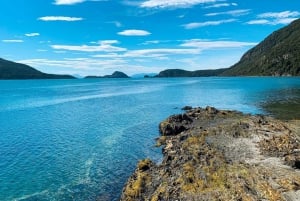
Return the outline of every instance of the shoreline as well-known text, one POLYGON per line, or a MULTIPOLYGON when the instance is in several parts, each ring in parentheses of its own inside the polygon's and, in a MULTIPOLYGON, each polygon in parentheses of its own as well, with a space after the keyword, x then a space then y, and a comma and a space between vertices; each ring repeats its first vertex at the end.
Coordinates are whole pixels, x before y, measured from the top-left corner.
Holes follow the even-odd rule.
POLYGON ((173 115, 168 118, 159 125, 161 136, 157 141, 157 145, 163 146, 163 160, 161 164, 155 164, 150 159, 145 159, 139 162, 136 169, 125 185, 121 197, 120 201, 131 200, 149 200, 153 201, 160 200, 259 200, 282 200, 293 201, 300 197, 300 131, 299 120, 285 122, 266 116, 244 114, 236 111, 220 110, 210 107, 204 108, 195 108, 188 110, 183 114, 173 115))

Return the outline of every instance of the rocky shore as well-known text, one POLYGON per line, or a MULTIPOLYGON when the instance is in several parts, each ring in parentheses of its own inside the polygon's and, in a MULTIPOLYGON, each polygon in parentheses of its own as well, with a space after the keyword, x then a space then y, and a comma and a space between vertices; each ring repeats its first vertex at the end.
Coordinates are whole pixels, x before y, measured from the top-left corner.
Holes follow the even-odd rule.
POLYGON ((246 201, 265 200, 276 201, 282 200, 291 201, 300 200, 300 164, 299 121, 289 124, 269 117, 258 115, 249 115, 234 111, 219 110, 212 107, 188 109, 184 114, 174 115, 159 124, 161 135, 157 140, 157 146, 163 146, 163 160, 161 164, 156 164, 147 158, 139 162, 136 169, 124 187, 120 201, 170 201, 186 201, 215 200, 224 201, 233 200, 246 201))

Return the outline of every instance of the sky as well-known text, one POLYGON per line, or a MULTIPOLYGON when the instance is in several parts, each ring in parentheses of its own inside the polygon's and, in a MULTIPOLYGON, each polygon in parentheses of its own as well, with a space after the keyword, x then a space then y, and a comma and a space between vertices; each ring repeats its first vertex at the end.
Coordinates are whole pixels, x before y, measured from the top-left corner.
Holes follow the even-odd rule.
POLYGON ((300 0, 119 0, 0 0, 0 57, 6 59, 27 64, 46 73, 67 74, 86 76, 87 75, 101 75, 110 74, 116 70, 124 72, 130 75, 141 73, 156 73, 162 70, 178 68, 188 70, 214 69, 229 67, 239 61, 240 57, 248 50, 253 47, 274 31, 287 25, 294 20, 300 18, 300 0))

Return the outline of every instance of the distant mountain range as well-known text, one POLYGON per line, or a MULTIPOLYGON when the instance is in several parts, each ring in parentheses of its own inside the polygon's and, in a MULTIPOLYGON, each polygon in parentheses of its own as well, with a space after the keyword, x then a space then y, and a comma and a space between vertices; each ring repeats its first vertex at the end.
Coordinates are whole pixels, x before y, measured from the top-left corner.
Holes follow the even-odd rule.
POLYGON ((84 77, 87 79, 94 78, 130 78, 129 76, 124 73, 119 71, 115 71, 114 73, 110 75, 100 76, 88 76, 84 77))
POLYGON ((0 58, 0 79, 72 79, 75 77, 68 75, 62 75, 50 74, 44 73, 33 68, 27 65, 13 62, 11 61, 5 60, 0 58))
MULTIPOLYGON (((178 69, 169 69, 162 71, 154 77, 192 77, 215 76, 300 76, 300 19, 293 22, 289 25, 273 33, 255 47, 251 49, 243 55, 239 62, 229 68, 210 70, 204 70, 190 71, 178 69)), ((27 65, 5 60, 0 58, 0 79, 72 79, 76 77, 69 75, 60 75, 43 73, 27 65)), ((112 75, 98 76, 88 76, 84 78, 129 78, 129 76, 124 73, 116 70, 112 75)))

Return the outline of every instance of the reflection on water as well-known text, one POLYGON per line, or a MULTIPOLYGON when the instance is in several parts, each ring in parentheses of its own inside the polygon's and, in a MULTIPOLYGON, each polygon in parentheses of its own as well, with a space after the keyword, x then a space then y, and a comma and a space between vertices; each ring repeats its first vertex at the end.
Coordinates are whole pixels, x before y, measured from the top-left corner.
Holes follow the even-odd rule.
POLYGON ((300 119, 300 89, 294 88, 290 89, 287 89, 275 91, 273 91, 268 95, 270 95, 270 99, 266 102, 262 104, 262 108, 269 114, 275 117, 283 120, 287 120, 300 119))

